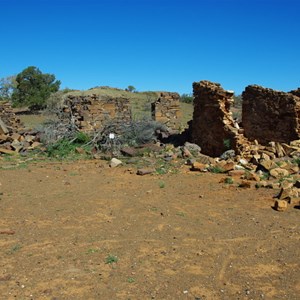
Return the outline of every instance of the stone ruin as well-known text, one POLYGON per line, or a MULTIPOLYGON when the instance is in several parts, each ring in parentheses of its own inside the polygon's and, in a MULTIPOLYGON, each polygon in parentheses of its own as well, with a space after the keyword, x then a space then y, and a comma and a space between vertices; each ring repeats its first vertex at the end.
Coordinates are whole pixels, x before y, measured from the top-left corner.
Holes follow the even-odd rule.
POLYGON ((268 88, 264 88, 256 85, 249 85, 242 94, 243 101, 242 112, 242 122, 244 130, 244 135, 251 141, 256 140, 261 144, 265 145, 272 141, 286 143, 300 138, 300 125, 299 121, 300 113, 300 89, 287 93, 273 90, 268 88))
POLYGON ((11 105, 9 102, 0 102, 0 134, 6 134, 16 132, 21 128, 23 127, 20 120, 15 114, 11 105))
POLYGON ((63 113, 68 116, 81 131, 86 132, 91 132, 96 131, 102 128, 110 122, 112 122, 116 125, 120 124, 129 123, 132 117, 131 112, 130 103, 129 99, 125 98, 108 98, 110 97, 102 98, 94 94, 87 96, 76 96, 70 95, 65 99, 63 107, 63 113))
POLYGON ((271 159, 291 154, 295 151, 298 151, 298 144, 294 142, 300 139, 300 126, 298 116, 300 117, 300 89, 288 93, 280 92, 253 85, 247 87, 243 93, 242 116, 242 129, 233 119, 230 107, 234 101, 233 98, 233 91, 226 91, 218 83, 214 83, 207 81, 201 81, 193 83, 194 97, 194 108, 193 119, 190 125, 190 131, 191 141, 199 145, 202 149, 202 153, 214 157, 218 157, 227 150, 232 149, 238 155, 245 158, 259 160, 260 158, 271 159))
POLYGON ((177 130, 180 128, 180 119, 181 115, 180 106, 180 96, 178 93, 164 92, 160 92, 157 100, 151 104, 152 119, 165 125, 170 129, 177 130))
POLYGON ((239 140, 241 138, 239 135, 238 129, 233 119, 230 107, 234 100, 233 99, 234 91, 227 91, 222 88, 220 84, 207 81, 193 82, 194 106, 193 119, 191 123, 191 136, 192 142, 197 144, 202 148, 202 153, 214 157, 219 156, 227 150, 232 149, 237 150, 238 146, 242 144, 239 140))
POLYGON ((34 149, 40 145, 38 136, 36 131, 26 130, 25 131, 24 126, 20 120, 16 115, 10 103, 8 102, 0 102, 0 154, 12 154, 16 152, 20 152, 34 149))

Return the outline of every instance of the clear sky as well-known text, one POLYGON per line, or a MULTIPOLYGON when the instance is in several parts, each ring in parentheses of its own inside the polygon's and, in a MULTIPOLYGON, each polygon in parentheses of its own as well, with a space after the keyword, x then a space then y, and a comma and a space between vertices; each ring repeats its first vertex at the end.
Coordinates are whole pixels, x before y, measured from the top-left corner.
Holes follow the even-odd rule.
POLYGON ((224 88, 233 90, 239 95, 248 84, 257 84, 278 90, 288 91, 300 87, 300 0, 66 0, 0 0, 0 78, 19 73, 28 66, 35 66, 45 73, 53 73, 62 83, 61 88, 67 87, 81 90, 101 85, 123 88, 133 84, 138 91, 153 90, 175 91, 181 93, 191 93, 193 81, 208 80, 221 83, 224 88))

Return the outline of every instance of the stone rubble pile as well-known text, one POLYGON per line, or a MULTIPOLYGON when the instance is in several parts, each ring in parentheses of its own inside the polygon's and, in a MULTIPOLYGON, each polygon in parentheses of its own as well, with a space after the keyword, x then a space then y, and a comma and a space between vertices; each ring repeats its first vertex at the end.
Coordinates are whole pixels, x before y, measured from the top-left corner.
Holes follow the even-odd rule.
POLYGON ((15 114, 9 102, 0 102, 0 154, 12 154, 21 152, 25 152, 28 150, 32 150, 40 146, 39 139, 36 132, 29 130, 25 130, 23 125, 20 120, 15 114))

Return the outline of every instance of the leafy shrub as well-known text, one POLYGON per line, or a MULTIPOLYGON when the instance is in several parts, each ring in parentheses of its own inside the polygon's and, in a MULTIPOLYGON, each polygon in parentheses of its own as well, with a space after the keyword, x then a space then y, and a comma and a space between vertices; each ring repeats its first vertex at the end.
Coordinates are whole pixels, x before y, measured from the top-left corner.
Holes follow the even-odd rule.
POLYGON ((89 151, 91 147, 87 144, 90 140, 90 138, 85 134, 81 132, 78 132, 72 140, 64 138, 59 140, 54 143, 49 144, 46 149, 47 149, 47 154, 49 157, 64 158, 71 157, 77 155, 76 150, 76 149, 80 147, 87 151, 89 151))

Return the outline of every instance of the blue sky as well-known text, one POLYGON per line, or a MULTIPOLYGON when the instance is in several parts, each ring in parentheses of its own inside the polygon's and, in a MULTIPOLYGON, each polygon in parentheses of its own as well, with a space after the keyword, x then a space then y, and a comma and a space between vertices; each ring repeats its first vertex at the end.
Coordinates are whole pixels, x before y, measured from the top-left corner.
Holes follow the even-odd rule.
POLYGON ((133 84, 139 91, 152 90, 175 91, 181 93, 191 93, 193 81, 208 80, 220 83, 224 88, 233 90, 239 95, 248 84, 256 84, 279 90, 288 91, 300 87, 300 1, 295 0, 99 0, 0 0, 0 78, 19 73, 28 66, 37 66, 42 72, 54 74, 62 83, 61 88, 67 87, 81 90, 101 85, 123 88, 133 84))

